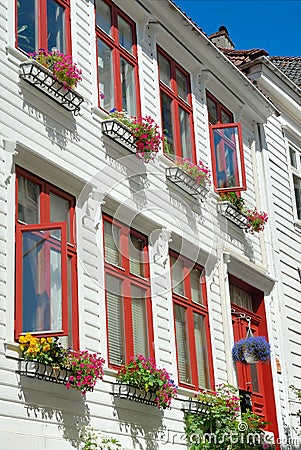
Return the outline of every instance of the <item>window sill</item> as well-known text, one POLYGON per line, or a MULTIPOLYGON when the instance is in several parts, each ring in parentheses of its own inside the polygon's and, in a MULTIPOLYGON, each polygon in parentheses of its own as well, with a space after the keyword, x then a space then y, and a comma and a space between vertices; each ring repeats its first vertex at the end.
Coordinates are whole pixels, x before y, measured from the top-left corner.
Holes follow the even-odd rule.
POLYGON ((21 63, 27 60, 28 60, 28 58, 25 53, 15 48, 10 46, 6 46, 6 54, 8 58, 8 60, 14 63, 19 65, 19 63, 21 63))
POLYGON ((294 222, 294 227, 297 232, 301 233, 301 220, 297 219, 295 219, 294 222))
POLYGON ((20 351, 19 346, 16 342, 12 342, 6 341, 5 343, 4 341, 5 352, 5 356, 12 359, 19 360, 20 358, 20 351))

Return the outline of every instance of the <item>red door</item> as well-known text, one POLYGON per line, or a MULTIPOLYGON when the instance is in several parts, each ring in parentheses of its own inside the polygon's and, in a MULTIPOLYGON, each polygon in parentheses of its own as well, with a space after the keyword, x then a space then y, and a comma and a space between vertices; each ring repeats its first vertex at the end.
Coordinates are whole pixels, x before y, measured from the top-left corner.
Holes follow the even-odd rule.
MULTIPOLYGON (((245 393, 250 394, 252 407, 252 411, 262 417, 265 421, 269 422, 265 429, 273 432, 276 440, 278 437, 278 431, 276 411, 271 367, 270 363, 263 363, 259 362, 255 364, 248 364, 236 363, 236 369, 238 385, 239 389, 245 393)), ((230 290, 232 313, 232 319, 234 338, 235 342, 246 337, 249 329, 256 336, 260 335, 267 337, 267 330, 265 309, 263 300, 264 296, 262 292, 231 276, 230 277, 230 290)))

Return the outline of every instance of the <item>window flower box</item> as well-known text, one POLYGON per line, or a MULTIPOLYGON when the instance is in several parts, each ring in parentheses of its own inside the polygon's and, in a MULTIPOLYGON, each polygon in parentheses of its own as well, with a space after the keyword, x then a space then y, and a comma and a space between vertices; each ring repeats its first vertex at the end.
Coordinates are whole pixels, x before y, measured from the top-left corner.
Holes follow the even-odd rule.
POLYGON ((137 402, 153 406, 158 406, 156 400, 156 394, 152 392, 139 389, 138 387, 133 386, 123 383, 113 383, 113 396, 119 398, 137 402))
POLYGON ((240 228, 245 230, 249 229, 249 221, 247 215, 234 206, 233 204, 227 201, 222 201, 217 203, 217 209, 218 213, 225 217, 240 228))
POLYGON ((205 402, 190 398, 189 400, 184 402, 183 406, 183 410, 185 413, 192 414, 209 414, 211 409, 213 405, 212 403, 205 402))
POLYGON ((103 370, 104 360, 98 353, 91 353, 85 350, 77 351, 63 348, 57 337, 35 337, 28 333, 19 337, 19 347, 23 358, 20 363, 21 367, 18 373, 33 378, 65 384, 67 389, 72 389, 80 391, 84 394, 88 391, 93 391, 98 379, 103 380, 103 370))
POLYGON ((20 361, 20 369, 18 372, 20 375, 38 379, 66 385, 69 379, 70 372, 66 369, 60 367, 56 367, 43 363, 37 361, 33 361, 22 359, 20 361))
POLYGON ((198 197, 202 200, 205 198, 209 191, 206 186, 200 184, 198 185, 195 179, 179 167, 177 166, 166 168, 166 178, 171 182, 178 186, 190 195, 194 197, 198 197))
POLYGON ((102 129, 102 133, 106 136, 116 141, 130 150, 131 152, 136 153, 136 149, 135 140, 131 131, 126 125, 114 118, 110 119, 104 120, 101 125, 102 129))
POLYGON ((131 357, 128 363, 120 367, 116 377, 117 381, 117 392, 119 396, 122 395, 122 398, 129 398, 136 401, 157 406, 160 409, 165 409, 170 406, 171 400, 177 396, 177 388, 167 371, 164 368, 160 369, 156 367, 155 361, 151 358, 146 358, 142 355, 136 355, 131 357), (119 389, 119 385, 126 386, 119 389))
POLYGON ((52 72, 37 61, 33 59, 31 59, 20 64, 20 78, 23 79, 30 84, 34 86, 56 102, 75 115, 78 115, 80 110, 80 106, 84 99, 83 97, 71 88, 66 87, 62 82, 57 80, 52 72))

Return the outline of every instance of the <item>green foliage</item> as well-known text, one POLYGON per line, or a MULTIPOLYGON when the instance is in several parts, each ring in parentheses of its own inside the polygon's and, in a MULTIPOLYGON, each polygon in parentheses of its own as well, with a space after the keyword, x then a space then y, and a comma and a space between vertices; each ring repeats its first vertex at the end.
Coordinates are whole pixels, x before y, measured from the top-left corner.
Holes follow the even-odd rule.
POLYGON ((172 398, 175 398, 177 394, 177 388, 167 371, 163 368, 161 369, 157 368, 154 360, 150 358, 146 358, 142 355, 138 355, 131 358, 128 364, 121 366, 116 377, 118 381, 151 393, 155 394, 155 402, 159 408, 165 409, 170 405, 172 398))
POLYGON ((185 414, 186 436, 189 446, 189 450, 226 450, 262 450, 263 448, 270 449, 274 448, 273 444, 266 442, 262 442, 263 435, 262 430, 266 424, 259 416, 249 411, 240 414, 240 400, 235 387, 228 385, 219 385, 215 392, 204 391, 198 394, 196 400, 202 403, 203 406, 208 406, 207 411, 198 414, 190 413, 185 414))
POLYGON ((220 201, 227 201, 234 205, 239 211, 243 212, 245 208, 245 204, 244 199, 238 196, 236 192, 226 192, 228 193, 224 193, 220 194, 219 202, 220 201))

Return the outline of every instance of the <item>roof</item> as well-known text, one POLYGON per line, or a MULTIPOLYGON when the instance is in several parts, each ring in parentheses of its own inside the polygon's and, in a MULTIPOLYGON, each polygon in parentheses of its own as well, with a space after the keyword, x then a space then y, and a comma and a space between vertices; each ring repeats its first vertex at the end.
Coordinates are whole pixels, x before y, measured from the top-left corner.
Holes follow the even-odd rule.
POLYGON ((301 86, 301 57, 285 57, 273 56, 269 58, 272 63, 279 69, 298 86, 301 86))
POLYGON ((221 48, 220 50, 232 61, 232 63, 239 67, 258 58, 262 56, 268 56, 268 54, 265 50, 261 49, 240 50, 228 49, 221 48))

